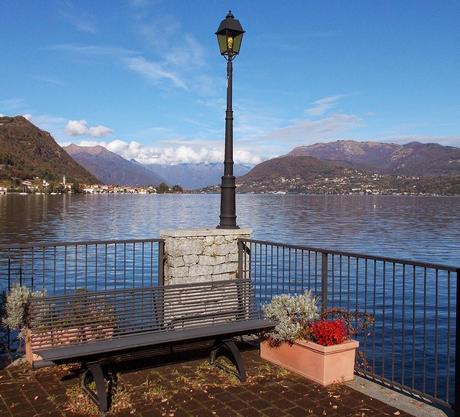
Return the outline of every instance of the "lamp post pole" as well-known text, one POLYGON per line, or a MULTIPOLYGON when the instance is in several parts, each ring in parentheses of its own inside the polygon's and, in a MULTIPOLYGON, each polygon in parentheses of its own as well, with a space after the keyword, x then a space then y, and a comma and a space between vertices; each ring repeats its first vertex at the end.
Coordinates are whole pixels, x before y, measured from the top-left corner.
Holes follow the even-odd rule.
POLYGON ((227 104, 225 122, 225 145, 224 168, 224 175, 222 176, 221 187, 220 222, 217 229, 238 229, 236 222, 236 205, 235 190, 236 192, 235 178, 233 171, 234 164, 233 159, 233 120, 232 97, 232 78, 233 72, 232 61, 239 53, 242 39, 244 31, 239 21, 235 18, 230 10, 226 17, 220 24, 216 33, 221 55, 227 60, 227 104))
POLYGON ((227 229, 235 229, 239 228, 236 223, 236 200, 235 191, 236 187, 235 182, 235 177, 233 174, 233 168, 234 164, 233 159, 233 121, 232 98, 232 75, 233 71, 232 60, 227 60, 227 103, 225 123, 225 146, 224 169, 224 175, 222 176, 221 189, 220 223, 216 228, 227 229))

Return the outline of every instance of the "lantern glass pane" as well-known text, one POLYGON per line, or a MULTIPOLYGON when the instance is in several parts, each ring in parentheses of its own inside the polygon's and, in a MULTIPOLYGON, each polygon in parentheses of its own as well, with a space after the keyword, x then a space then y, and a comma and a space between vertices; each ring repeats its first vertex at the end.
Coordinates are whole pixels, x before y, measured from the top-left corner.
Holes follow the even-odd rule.
POLYGON ((242 33, 235 36, 234 35, 233 42, 233 52, 237 54, 239 53, 243 36, 243 34, 242 33))
POLYGON ((218 34, 217 36, 220 52, 222 54, 226 53, 227 51, 227 38, 226 34, 218 34))

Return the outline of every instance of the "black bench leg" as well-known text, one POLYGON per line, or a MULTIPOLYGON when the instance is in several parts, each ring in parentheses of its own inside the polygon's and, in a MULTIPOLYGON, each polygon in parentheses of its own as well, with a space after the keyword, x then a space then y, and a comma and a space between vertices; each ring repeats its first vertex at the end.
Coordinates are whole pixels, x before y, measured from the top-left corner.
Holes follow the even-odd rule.
POLYGON ((109 389, 108 384, 104 376, 102 365, 98 362, 93 362, 87 364, 84 372, 81 379, 81 386, 85 393, 86 392, 90 399, 99 407, 102 416, 105 416, 105 414, 108 410, 109 406, 109 389), (92 376, 96 386, 96 393, 88 387, 87 378, 89 372, 92 376))
POLYGON ((224 349, 230 354, 230 358, 236 367, 237 368, 239 380, 242 382, 246 382, 246 373, 244 361, 239 350, 233 340, 229 339, 218 341, 215 343, 210 355, 210 360, 211 364, 215 364, 217 356, 220 350, 224 349))

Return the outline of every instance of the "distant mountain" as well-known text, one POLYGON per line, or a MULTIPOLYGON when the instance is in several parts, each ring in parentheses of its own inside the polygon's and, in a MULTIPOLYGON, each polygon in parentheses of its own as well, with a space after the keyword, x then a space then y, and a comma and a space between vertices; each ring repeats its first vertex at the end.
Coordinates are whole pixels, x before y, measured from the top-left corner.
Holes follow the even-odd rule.
MULTIPOLYGON (((223 174, 223 163, 200 163, 196 164, 188 163, 171 165, 161 164, 150 164, 144 166, 157 173, 166 179, 168 184, 178 184, 187 189, 193 189, 202 188, 211 185, 215 185, 221 183, 221 177, 223 174)), ((235 164, 234 167, 235 176, 243 175, 250 171, 251 165, 235 164)))
POLYGON ((323 160, 329 160, 344 161, 352 164, 357 168, 363 168, 389 175, 424 176, 455 175, 460 174, 460 148, 430 143, 411 142, 403 145, 377 142, 362 142, 350 140, 343 140, 327 143, 319 143, 307 146, 300 146, 292 150, 288 156, 311 156, 323 160))
POLYGON ((343 175, 345 171, 354 171, 348 163, 335 161, 324 161, 308 156, 285 156, 265 161, 257 165, 247 174, 238 178, 238 182, 244 183, 251 181, 255 182, 279 180, 296 178, 300 178, 305 180, 323 176, 334 177, 343 175))
POLYGON ((308 156, 289 156, 289 155, 268 160, 256 165, 251 171, 237 179, 238 192, 323 192, 322 188, 316 186, 318 182, 329 181, 333 182, 338 178, 349 177, 355 175, 360 175, 360 172, 352 168, 349 163, 334 161, 324 161, 308 156))
MULTIPOLYGON (((448 175, 429 176, 401 175, 391 175, 376 172, 370 169, 357 168, 357 164, 344 161, 322 160, 309 156, 294 156, 292 154, 266 161, 256 166, 247 174, 237 179, 238 192, 275 193, 341 194, 401 194, 460 195, 460 173, 448 175)), ((216 192, 217 188, 209 188, 208 192, 216 192)))
POLYGON ((75 161, 60 147, 49 133, 41 130, 23 117, 17 116, 15 117, 0 117, 0 178, 7 179, 16 178, 27 179, 38 177, 48 180, 60 181, 64 174, 68 182, 91 183, 98 183, 97 179, 75 161))
POLYGON ((138 164, 127 160, 101 146, 88 147, 71 144, 71 145, 64 147, 68 154, 77 162, 84 167, 102 182, 106 184, 111 184, 135 186, 157 185, 165 180, 163 178, 152 171, 138 164))

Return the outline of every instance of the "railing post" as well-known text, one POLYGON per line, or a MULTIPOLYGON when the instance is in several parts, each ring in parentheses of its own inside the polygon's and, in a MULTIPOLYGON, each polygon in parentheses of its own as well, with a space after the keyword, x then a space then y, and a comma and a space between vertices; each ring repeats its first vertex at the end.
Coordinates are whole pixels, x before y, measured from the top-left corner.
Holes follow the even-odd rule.
POLYGON ((238 267, 237 278, 242 279, 243 277, 243 262, 244 262, 243 258, 244 246, 243 248, 244 243, 240 240, 238 240, 238 267))
POLYGON ((8 293, 11 289, 11 259, 10 250, 8 250, 8 285, 7 283, 8 289, 8 293))
POLYGON ((321 285, 322 289, 321 294, 321 312, 325 314, 327 307, 327 288, 328 282, 327 284, 328 272, 328 254, 323 252, 322 253, 322 258, 321 279, 321 285))
POLYGON ((454 402, 455 416, 460 417, 460 339, 459 335, 460 327, 460 269, 456 269, 456 323, 455 360, 455 404, 454 402))
POLYGON ((165 242, 162 240, 160 240, 159 243, 158 265, 158 285, 163 286, 164 284, 164 250, 165 242))
MULTIPOLYGON (((8 260, 8 272, 7 276, 8 276, 7 286, 7 290, 4 290, 3 293, 6 302, 6 297, 9 293, 11 289, 11 252, 9 248, 7 252, 8 260)), ((6 340, 8 352, 9 350, 10 352, 12 343, 11 338, 11 332, 9 326, 7 328, 7 342, 6 340)))

